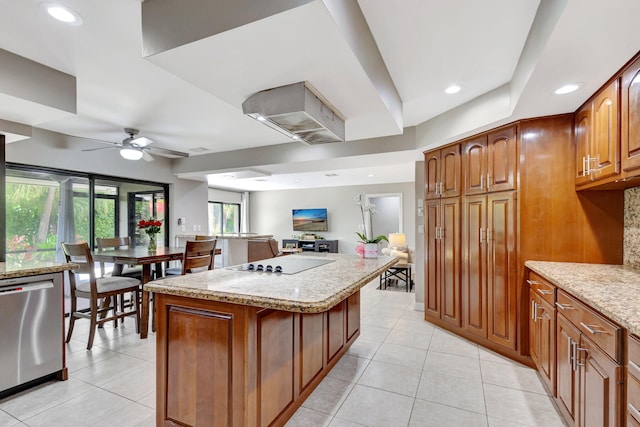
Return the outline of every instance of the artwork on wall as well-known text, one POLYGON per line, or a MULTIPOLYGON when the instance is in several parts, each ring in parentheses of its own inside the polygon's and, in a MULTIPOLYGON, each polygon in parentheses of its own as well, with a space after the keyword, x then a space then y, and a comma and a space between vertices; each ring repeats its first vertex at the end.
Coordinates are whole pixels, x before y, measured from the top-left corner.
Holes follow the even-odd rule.
POLYGON ((328 231, 327 210, 326 208, 318 208, 310 209, 292 209, 293 226, 293 230, 306 232, 311 231, 328 231))

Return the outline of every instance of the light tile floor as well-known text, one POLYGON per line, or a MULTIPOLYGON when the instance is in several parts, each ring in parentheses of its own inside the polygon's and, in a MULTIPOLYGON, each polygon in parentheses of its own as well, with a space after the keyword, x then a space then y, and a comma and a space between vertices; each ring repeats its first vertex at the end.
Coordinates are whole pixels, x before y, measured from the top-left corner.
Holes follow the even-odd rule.
MULTIPOLYGON (((377 279, 362 289, 362 331, 360 337, 289 421, 287 427, 420 426, 491 426, 565 426, 551 398, 547 395, 535 371, 500 356, 425 322, 422 313, 413 310, 415 293, 376 290, 377 279)), ((98 332, 93 349, 87 352, 88 321, 76 322, 73 339, 67 349, 69 381, 50 382, 0 401, 0 426, 105 426, 155 426, 155 336, 152 332, 147 340, 138 339, 131 321, 116 329, 108 325, 98 332)))

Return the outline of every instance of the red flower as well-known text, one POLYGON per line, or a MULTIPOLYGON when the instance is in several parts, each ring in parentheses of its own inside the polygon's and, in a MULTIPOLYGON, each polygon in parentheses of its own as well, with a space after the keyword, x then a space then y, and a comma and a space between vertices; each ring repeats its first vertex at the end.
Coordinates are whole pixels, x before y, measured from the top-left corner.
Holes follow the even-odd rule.
POLYGON ((162 221, 151 218, 150 220, 141 219, 137 224, 138 229, 143 229, 146 233, 151 235, 156 234, 160 232, 160 228, 162 225, 162 221))

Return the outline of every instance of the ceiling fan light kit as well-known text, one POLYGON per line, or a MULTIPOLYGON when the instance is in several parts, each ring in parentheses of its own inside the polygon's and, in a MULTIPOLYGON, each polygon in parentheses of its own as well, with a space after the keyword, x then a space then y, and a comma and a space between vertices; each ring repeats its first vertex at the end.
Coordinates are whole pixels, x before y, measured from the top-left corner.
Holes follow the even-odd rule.
POLYGON ((120 155, 124 158, 128 160, 139 160, 143 157, 143 153, 139 150, 134 148, 124 148, 120 149, 120 155))

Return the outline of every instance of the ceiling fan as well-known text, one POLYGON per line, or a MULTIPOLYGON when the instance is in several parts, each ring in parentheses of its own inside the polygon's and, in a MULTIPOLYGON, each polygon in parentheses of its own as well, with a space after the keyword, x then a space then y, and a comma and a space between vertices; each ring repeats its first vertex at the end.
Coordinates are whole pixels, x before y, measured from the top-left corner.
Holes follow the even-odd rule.
POLYGON ((115 148, 119 148, 121 156, 128 160, 138 160, 143 159, 147 161, 154 161, 153 157, 149 152, 170 157, 189 157, 188 153, 163 148, 150 146, 154 142, 152 139, 142 136, 138 136, 139 130, 131 128, 124 128, 124 130, 129 136, 119 143, 116 142, 100 141, 113 146, 109 147, 104 147, 85 149, 81 151, 92 151, 115 148))

